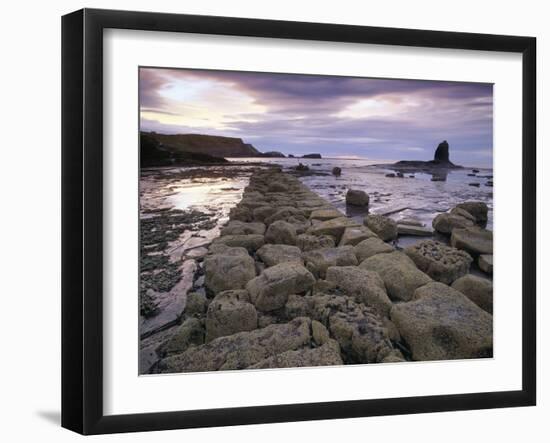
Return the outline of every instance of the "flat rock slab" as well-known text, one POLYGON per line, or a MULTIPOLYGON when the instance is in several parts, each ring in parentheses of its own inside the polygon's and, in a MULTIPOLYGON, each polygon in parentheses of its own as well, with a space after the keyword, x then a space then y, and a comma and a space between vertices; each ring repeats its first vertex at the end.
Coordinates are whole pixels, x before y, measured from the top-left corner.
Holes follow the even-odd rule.
POLYGON ((378 254, 385 253, 389 253, 395 251, 393 247, 376 237, 372 237, 362 241, 353 248, 359 263, 362 262, 368 258, 378 254))
POLYGON ((361 226, 357 227, 350 227, 345 229, 340 241, 339 246, 344 246, 349 245, 353 246, 368 238, 377 237, 375 233, 365 226, 361 226))
POLYGON ((361 268, 377 272, 383 280, 386 286, 389 295, 392 300, 401 301, 407 301, 411 300, 416 289, 432 281, 428 275, 418 269, 415 264, 408 256, 401 252, 395 251, 395 252, 379 254, 366 259, 360 265, 361 268))
POLYGON ((310 219, 314 219, 322 221, 330 220, 331 219, 344 217, 345 215, 341 212, 335 209, 317 209, 312 211, 309 217, 310 219))
POLYGON ((391 319, 397 327, 401 335, 407 342, 411 350, 413 359, 418 361, 481 358, 492 357, 493 345, 492 325, 493 321, 492 316, 480 308, 461 293, 442 283, 432 282, 418 289, 415 293, 413 301, 394 305, 391 312, 391 319))
POLYGON ((169 292, 161 293, 156 293, 155 301, 158 302, 159 314, 149 318, 140 317, 140 327, 139 329, 140 337, 143 338, 162 330, 179 322, 181 316, 185 307, 187 293, 191 288, 193 284, 193 278, 196 268, 196 264, 194 260, 188 260, 183 262, 181 268, 182 278, 169 292))
POLYGON ((226 226, 221 229, 220 235, 224 236, 227 235, 240 235, 255 234, 262 235, 265 233, 266 227, 264 223, 258 222, 252 222, 248 223, 237 220, 231 220, 226 226))
POLYGON ((446 284, 450 284, 457 279, 467 274, 473 260, 468 253, 432 240, 426 240, 406 248, 404 251, 414 262, 418 268, 435 280, 446 284))
POLYGON ((219 237, 212 242, 213 245, 218 244, 223 244, 227 246, 234 247, 242 247, 246 249, 250 252, 253 252, 260 248, 264 243, 264 236, 257 234, 247 234, 245 235, 228 235, 219 237))
POLYGON ((278 244, 266 244, 257 251, 257 255, 267 267, 287 262, 295 262, 303 265, 302 252, 297 246, 278 244))
POLYGON ((397 229, 398 235, 402 235, 425 236, 433 236, 433 230, 427 227, 421 226, 417 226, 406 224, 397 224, 397 229))
POLYGON ((250 295, 251 301, 258 310, 265 312, 279 309, 285 305, 290 294, 297 294, 302 293, 310 289, 315 282, 314 276, 303 266, 297 263, 283 263, 265 269, 260 275, 249 282, 246 287, 250 295))
POLYGON ((492 255, 493 251, 493 232, 476 226, 462 229, 454 229, 451 236, 451 246, 464 250, 474 257, 481 255, 492 255))
POLYGON ((308 269, 315 275, 324 278, 327 270, 330 266, 356 266, 358 262, 352 246, 345 246, 341 247, 317 249, 303 254, 304 260, 308 269))
POLYGON ((357 227, 362 226, 351 218, 344 217, 340 217, 319 223, 312 226, 308 229, 307 233, 313 235, 330 235, 335 238, 336 243, 339 242, 346 228, 351 227, 357 227))
POLYGON ((244 369, 260 362, 268 358, 288 351, 301 349, 305 347, 309 348, 311 343, 311 319, 302 317, 283 324, 275 324, 249 332, 242 332, 229 336, 219 337, 204 345, 191 348, 182 353, 168 357, 160 361, 157 367, 158 372, 197 372, 244 369))

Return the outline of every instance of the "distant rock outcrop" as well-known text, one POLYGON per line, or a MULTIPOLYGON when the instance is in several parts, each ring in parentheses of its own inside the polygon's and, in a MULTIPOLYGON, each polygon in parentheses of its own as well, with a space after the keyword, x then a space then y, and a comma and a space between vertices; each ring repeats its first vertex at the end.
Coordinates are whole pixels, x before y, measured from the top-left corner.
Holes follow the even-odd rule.
POLYGON ((321 154, 317 153, 313 153, 311 154, 307 154, 302 156, 302 158, 317 159, 322 159, 321 154))
POLYGON ((445 140, 439 144, 435 152, 434 157, 434 162, 441 164, 452 164, 449 159, 449 146, 448 142, 445 140))
POLYGON ((460 166, 456 165, 450 161, 449 148, 449 143, 445 140, 439 144, 435 150, 434 159, 429 161, 405 160, 399 161, 391 165, 392 169, 401 170, 430 169, 439 168, 454 169, 463 168, 460 166))
POLYGON ((269 152, 260 153, 259 155, 260 157, 277 158, 283 158, 287 157, 282 153, 277 151, 267 151, 269 152))
POLYGON ((151 132, 146 134, 158 142, 163 149, 169 150, 174 153, 182 152, 206 154, 216 157, 257 157, 261 154, 253 145, 245 143, 239 138, 197 134, 162 134, 151 132))

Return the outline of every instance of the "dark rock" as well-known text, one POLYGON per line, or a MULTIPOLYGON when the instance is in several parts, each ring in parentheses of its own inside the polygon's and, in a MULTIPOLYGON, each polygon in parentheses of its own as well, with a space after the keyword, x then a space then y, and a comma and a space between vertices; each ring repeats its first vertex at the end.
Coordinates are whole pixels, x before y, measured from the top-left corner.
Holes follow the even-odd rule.
POLYGON ((348 189, 346 196, 346 204, 354 206, 358 206, 363 207, 368 206, 369 202, 369 197, 367 193, 363 191, 359 190, 348 189))
POLYGON ((341 168, 339 167, 334 167, 332 170, 332 174, 336 176, 340 176, 342 172, 341 168))
POLYGON ((449 155, 449 146, 448 142, 445 140, 439 144, 435 152, 434 157, 434 162, 441 164, 453 164, 450 162, 449 155))
POLYGON ((321 154, 317 153, 313 153, 311 154, 307 154, 302 156, 302 158, 315 159, 320 159, 322 158, 321 154))

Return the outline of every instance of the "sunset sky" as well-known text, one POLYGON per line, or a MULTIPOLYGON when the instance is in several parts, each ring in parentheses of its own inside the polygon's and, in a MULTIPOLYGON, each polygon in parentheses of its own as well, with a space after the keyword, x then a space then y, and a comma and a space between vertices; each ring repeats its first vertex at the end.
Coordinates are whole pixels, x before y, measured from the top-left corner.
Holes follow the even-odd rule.
POLYGON ((492 126, 493 105, 491 84, 358 78, 310 75, 275 74, 175 69, 140 68, 140 106, 141 130, 172 134, 195 133, 238 137, 262 151, 280 151, 286 154, 320 153, 326 157, 361 157, 384 160, 417 159, 431 159, 438 143, 445 139, 450 143, 451 161, 459 164, 489 166, 492 162, 493 133, 492 126))

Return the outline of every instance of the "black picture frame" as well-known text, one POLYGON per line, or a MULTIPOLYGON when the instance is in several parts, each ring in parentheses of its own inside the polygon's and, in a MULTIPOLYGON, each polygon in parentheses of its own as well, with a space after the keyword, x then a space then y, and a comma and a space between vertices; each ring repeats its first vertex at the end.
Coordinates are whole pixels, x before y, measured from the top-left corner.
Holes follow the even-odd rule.
POLYGON ((205 16, 85 9, 63 16, 62 21, 62 426, 83 434, 96 434, 311 420, 525 406, 536 405, 536 38, 526 37, 402 29, 205 16), (522 302, 522 389, 515 391, 396 398, 183 411, 106 416, 103 411, 103 347, 102 338, 103 196, 103 123, 103 31, 108 28, 307 40, 509 52, 522 54, 523 77, 522 118, 523 241, 522 302))

